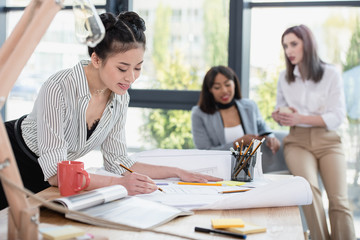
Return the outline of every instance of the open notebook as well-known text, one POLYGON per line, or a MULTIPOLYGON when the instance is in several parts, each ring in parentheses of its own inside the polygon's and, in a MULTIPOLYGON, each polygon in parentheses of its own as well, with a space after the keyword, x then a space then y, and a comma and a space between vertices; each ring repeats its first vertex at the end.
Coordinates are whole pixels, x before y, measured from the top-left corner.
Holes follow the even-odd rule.
POLYGON ((122 185, 113 185, 86 192, 76 195, 55 199, 53 202, 61 204, 70 210, 75 210, 85 214, 77 214, 67 213, 64 217, 71 219, 90 224, 108 227, 115 227, 119 224, 127 226, 145 229, 153 228, 169 221, 179 216, 190 215, 194 213, 190 211, 184 211, 174 207, 165 205, 161 203, 126 195, 127 191, 122 185), (94 219, 86 216, 96 217, 95 222, 94 219))

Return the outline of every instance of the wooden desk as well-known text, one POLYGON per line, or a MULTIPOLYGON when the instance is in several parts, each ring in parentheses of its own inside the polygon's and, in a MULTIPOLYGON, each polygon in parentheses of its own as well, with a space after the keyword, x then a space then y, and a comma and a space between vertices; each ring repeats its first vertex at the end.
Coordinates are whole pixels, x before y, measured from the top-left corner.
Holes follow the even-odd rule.
MULTIPOLYGON (((243 219, 244 221, 267 227, 267 233, 248 234, 246 239, 253 240, 259 239, 289 240, 287 239, 298 240, 303 240, 304 238, 299 209, 297 206, 292 207, 263 208, 255 209, 233 210, 215 210, 195 211, 195 214, 191 216, 181 217, 173 220, 168 223, 156 228, 156 230, 175 233, 192 237, 199 239, 210 239, 214 240, 223 239, 232 239, 226 236, 200 233, 194 232, 194 226, 211 228, 210 218, 233 218, 238 217, 243 219)), ((40 219, 41 225, 46 223, 50 224, 59 225, 71 224, 82 228, 87 232, 99 235, 106 236, 110 239, 118 240, 122 239, 127 240, 131 239, 160 240, 174 240, 182 238, 165 235, 146 232, 134 232, 110 229, 93 226, 69 220, 57 213, 47 210, 42 210, 40 219)), ((7 208, 0 212, 0 239, 7 239, 7 208)), ((52 187, 37 194, 48 200, 54 199, 59 197, 58 188, 52 187)), ((36 204, 30 201, 32 204, 36 204)))

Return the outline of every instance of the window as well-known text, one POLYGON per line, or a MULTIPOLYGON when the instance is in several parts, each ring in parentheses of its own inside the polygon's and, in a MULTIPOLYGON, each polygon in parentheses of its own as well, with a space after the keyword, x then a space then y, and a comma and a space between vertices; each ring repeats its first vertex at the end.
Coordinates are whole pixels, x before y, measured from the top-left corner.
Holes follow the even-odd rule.
POLYGON ((143 69, 142 75, 132 86, 133 89, 158 89, 181 90, 200 90, 202 78, 209 67, 215 64, 222 64, 227 65, 228 21, 229 16, 228 12, 229 0, 204 0, 194 1, 188 0, 179 2, 175 0, 156 1, 138 0, 133 0, 133 10, 137 12, 143 17, 146 22, 147 49, 143 69))
MULTIPOLYGON (((186 0, 182 1, 172 0, 159 1, 133 0, 133 10, 140 14, 146 12, 144 19, 146 23, 147 49, 141 77, 132 86, 130 105, 143 107, 151 101, 159 99, 159 102, 153 103, 149 107, 157 109, 140 108, 136 110, 132 108, 131 112, 143 112, 135 115, 129 113, 128 121, 141 123, 139 127, 127 127, 127 131, 139 136, 136 144, 138 148, 144 146, 148 148, 193 148, 191 129, 190 110, 191 106, 195 105, 199 96, 192 94, 190 98, 187 97, 188 91, 195 93, 200 90, 204 75, 209 68, 214 65, 227 65, 227 55, 229 16, 229 0, 186 0), (165 102, 169 102, 169 108, 173 109, 180 105, 182 109, 186 106, 187 110, 170 110, 161 109, 165 102), (139 106, 137 103, 138 95, 147 96, 147 100, 139 100, 139 106), (140 89, 153 89, 145 92, 140 89), (159 89, 165 91, 160 93, 159 89)), ((131 143, 129 140, 129 148, 131 143)))
MULTIPOLYGON (((23 70, 9 95, 7 102, 6 113, 6 120, 17 118, 31 111, 35 97, 43 82, 51 75, 62 69, 71 67, 77 63, 80 59, 88 59, 87 48, 86 46, 77 42, 74 31, 74 16, 72 10, 63 10, 58 12, 47 31, 23 70), (29 97, 27 92, 32 92, 35 96, 29 97)), ((7 35, 9 35, 22 14, 22 10, 8 13, 7 27, 8 31, 7 35)))

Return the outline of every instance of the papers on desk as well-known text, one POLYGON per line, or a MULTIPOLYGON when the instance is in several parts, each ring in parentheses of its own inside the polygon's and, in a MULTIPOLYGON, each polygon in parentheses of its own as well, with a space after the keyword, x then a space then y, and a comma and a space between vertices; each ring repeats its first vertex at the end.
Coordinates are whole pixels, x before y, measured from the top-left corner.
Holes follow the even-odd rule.
POLYGON ((302 177, 290 177, 282 180, 274 181, 259 180, 240 186, 201 186, 179 185, 169 182, 169 185, 162 185, 161 187, 167 194, 156 192, 150 194, 140 195, 139 197, 154 201, 160 202, 164 204, 188 210, 221 209, 239 209, 254 208, 269 207, 288 206, 307 205, 312 203, 312 194, 309 183, 302 177), (248 189, 252 189, 245 192, 225 194, 220 194, 221 191, 228 191, 242 189, 248 189))
POLYGON ((312 192, 309 184, 303 177, 290 177, 287 179, 273 181, 243 193, 237 193, 219 200, 210 204, 205 205, 197 209, 237 209, 250 208, 273 207, 287 206, 308 205, 312 203, 312 192))
MULTIPOLYGON (((162 203, 171 206, 188 210, 205 209, 239 209, 269 207, 306 205, 311 204, 312 200, 312 194, 309 183, 303 177, 297 177, 287 176, 281 180, 273 181, 266 179, 262 173, 261 166, 261 159, 257 159, 257 174, 253 181, 241 186, 201 186, 181 185, 173 184, 174 181, 178 181, 180 179, 160 180, 156 182, 165 182, 169 184, 160 186, 166 192, 165 194, 158 191, 151 194, 141 195, 137 195, 138 197, 162 203), (242 189, 250 188, 250 191, 238 193, 218 194, 222 191, 228 191, 242 189)), ((199 150, 185 150, 163 149, 156 150, 148 151, 137 153, 131 156, 133 160, 150 164, 179 167, 188 170, 216 176, 229 181, 231 173, 231 155, 229 151, 199 150)), ((91 171, 91 172, 101 174, 107 174, 104 170, 91 171)))

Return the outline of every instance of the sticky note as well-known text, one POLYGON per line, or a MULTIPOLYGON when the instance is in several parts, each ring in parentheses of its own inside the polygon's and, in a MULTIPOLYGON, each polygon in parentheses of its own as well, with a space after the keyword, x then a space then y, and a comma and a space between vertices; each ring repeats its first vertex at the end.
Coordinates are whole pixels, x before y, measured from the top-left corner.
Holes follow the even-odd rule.
POLYGON ((45 227, 39 228, 40 233, 43 235, 44 239, 55 240, 62 240, 76 237, 85 235, 85 231, 80 228, 70 225, 65 225, 65 226, 45 227))
POLYGON ((245 234, 257 233, 266 232, 266 228, 264 227, 259 226, 249 223, 244 222, 244 227, 243 227, 225 228, 224 230, 236 233, 245 234))
POLYGON ((231 228, 240 227, 244 227, 244 223, 242 219, 238 218, 223 218, 221 219, 213 219, 211 220, 212 224, 212 226, 214 229, 225 228, 231 228))
POLYGON ((220 183, 224 185, 231 186, 240 186, 245 184, 245 182, 233 181, 220 181, 216 183, 220 183))

